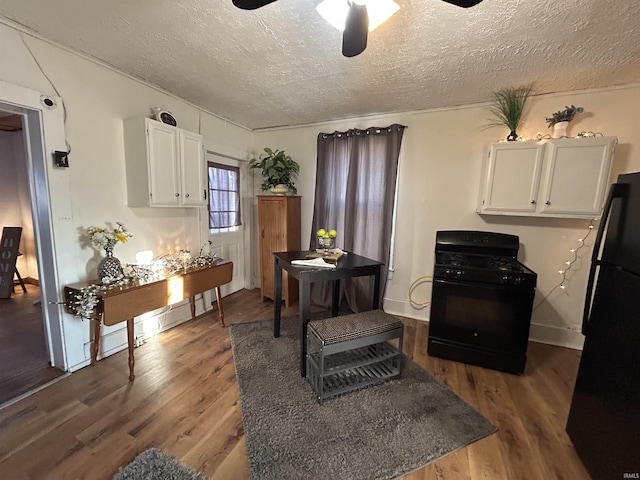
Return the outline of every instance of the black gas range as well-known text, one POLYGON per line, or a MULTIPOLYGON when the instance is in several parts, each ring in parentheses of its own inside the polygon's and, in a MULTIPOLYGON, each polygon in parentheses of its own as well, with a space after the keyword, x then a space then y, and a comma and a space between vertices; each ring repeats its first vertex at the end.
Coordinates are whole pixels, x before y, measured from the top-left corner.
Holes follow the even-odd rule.
POLYGON ((513 373, 522 373, 524 369, 532 307, 537 277, 535 273, 517 260, 520 239, 514 235, 477 231, 439 231, 436 235, 436 244, 428 348, 428 354, 513 373))

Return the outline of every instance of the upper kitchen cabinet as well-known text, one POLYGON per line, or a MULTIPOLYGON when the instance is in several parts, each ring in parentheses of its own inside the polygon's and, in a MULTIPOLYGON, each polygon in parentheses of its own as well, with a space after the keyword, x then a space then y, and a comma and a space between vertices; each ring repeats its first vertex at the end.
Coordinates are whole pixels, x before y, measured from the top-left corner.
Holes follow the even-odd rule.
POLYGON ((481 214, 573 218, 600 217, 607 188, 614 148, 617 140, 614 136, 576 139, 555 139, 539 142, 507 142, 490 145, 483 166, 482 180, 477 211, 481 214))
POLYGON ((124 120, 124 131, 127 179, 128 205, 134 207, 144 206, 161 207, 198 207, 206 204, 205 167, 201 136, 148 118, 137 118, 124 120))

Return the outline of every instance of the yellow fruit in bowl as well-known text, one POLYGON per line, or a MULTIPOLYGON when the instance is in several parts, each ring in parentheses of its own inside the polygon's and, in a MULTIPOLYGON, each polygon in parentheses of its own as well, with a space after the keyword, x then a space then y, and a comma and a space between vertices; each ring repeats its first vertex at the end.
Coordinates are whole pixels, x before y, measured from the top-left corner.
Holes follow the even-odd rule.
POLYGON ((319 237, 323 237, 328 232, 324 231, 326 230, 321 228, 317 232, 317 236, 319 237))
POLYGON ((328 234, 330 238, 336 238, 337 236, 337 231, 333 229, 329 231, 328 234))

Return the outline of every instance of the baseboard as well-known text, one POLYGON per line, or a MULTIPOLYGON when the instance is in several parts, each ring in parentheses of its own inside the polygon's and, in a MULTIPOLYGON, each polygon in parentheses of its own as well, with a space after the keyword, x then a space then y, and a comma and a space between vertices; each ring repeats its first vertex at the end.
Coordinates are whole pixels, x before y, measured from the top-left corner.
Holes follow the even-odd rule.
POLYGON ((531 341, 563 347, 579 350, 582 350, 584 341, 584 337, 581 332, 572 330, 568 328, 562 328, 554 326, 536 324, 532 322, 530 329, 529 340, 531 341))
POLYGON ((430 309, 428 304, 422 307, 416 307, 408 301, 389 298, 385 297, 383 300, 383 310, 388 313, 400 316, 428 322, 430 309))
MULTIPOLYGON (((582 350, 584 339, 583 335, 579 332, 566 328, 536 324, 531 324, 529 339, 531 341, 563 347, 582 350)), ((430 309, 428 305, 421 308, 416 307, 408 301, 389 298, 385 297, 383 303, 383 308, 385 312, 395 315, 428 322, 429 318, 430 309)))

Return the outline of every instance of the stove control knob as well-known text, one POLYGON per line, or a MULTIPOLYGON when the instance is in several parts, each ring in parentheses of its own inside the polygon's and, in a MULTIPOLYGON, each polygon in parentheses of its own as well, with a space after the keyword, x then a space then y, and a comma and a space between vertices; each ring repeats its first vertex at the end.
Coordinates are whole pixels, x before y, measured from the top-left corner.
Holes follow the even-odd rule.
POLYGON ((508 284, 510 277, 507 275, 505 275, 501 277, 501 283, 504 284, 508 284))
POLYGON ((515 277, 513 283, 516 285, 520 285, 523 281, 524 280, 523 277, 515 277))
POLYGON ((456 278, 460 278, 463 274, 463 271, 459 270, 455 272, 455 276, 456 278))

